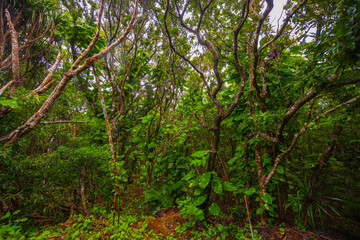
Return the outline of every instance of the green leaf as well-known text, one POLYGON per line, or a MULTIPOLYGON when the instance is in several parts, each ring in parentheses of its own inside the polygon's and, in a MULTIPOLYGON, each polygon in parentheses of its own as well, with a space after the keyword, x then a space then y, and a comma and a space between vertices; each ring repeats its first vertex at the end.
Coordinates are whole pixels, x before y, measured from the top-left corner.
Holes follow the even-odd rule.
POLYGON ((213 215, 218 216, 221 214, 221 210, 218 204, 217 203, 213 203, 209 208, 209 212, 213 215))
POLYGON ((202 193, 202 189, 201 188, 197 188, 196 190, 195 188, 194 195, 196 196, 200 195, 202 193))
POLYGON ((203 195, 193 198, 193 199, 192 201, 195 206, 199 206, 200 205, 206 200, 207 196, 206 194, 204 195, 203 195))
POLYGON ((199 178, 199 186, 204 189, 209 183, 211 177, 211 173, 209 172, 202 174, 199 178))
POLYGON ((193 170, 191 171, 182 178, 182 180, 187 181, 193 178, 196 174, 196 170, 193 170))
POLYGON ((228 165, 232 165, 237 159, 238 158, 234 157, 228 161, 228 165))
POLYGON ((25 222, 29 219, 27 218, 20 218, 22 219, 18 219, 15 221, 20 222, 25 222))
POLYGON ((223 185, 223 190, 228 191, 235 191, 237 190, 236 186, 235 186, 230 182, 224 182, 223 185))
POLYGON ((212 185, 213 189, 216 194, 221 195, 223 194, 223 187, 221 181, 217 180, 214 180, 212 183, 212 185))
POLYGON ((271 198, 270 194, 266 193, 262 195, 262 199, 265 203, 270 205, 272 202, 272 196, 271 198))
POLYGON ((284 168, 282 166, 278 166, 277 171, 279 172, 277 173, 284 174, 284 168))
POLYGON ((256 214, 261 215, 263 212, 264 211, 260 208, 257 208, 256 213, 256 214))
POLYGON ((169 188, 169 192, 172 194, 176 193, 183 187, 183 183, 180 181, 176 183, 169 188))
POLYGON ((198 151, 192 154, 191 157, 202 157, 206 154, 207 150, 203 150, 205 151, 198 151))
POLYGON ((18 106, 16 99, 8 99, 4 100, 0 100, 0 105, 2 105, 13 108, 17 108, 18 106))
POLYGON ((254 187, 252 187, 248 189, 245 191, 246 196, 247 195, 252 195, 256 192, 256 188, 254 187))
POLYGON ((142 122, 143 124, 147 124, 148 122, 152 120, 153 117, 151 116, 146 116, 142 118, 142 122))
POLYGON ((168 208, 172 206, 172 199, 169 197, 162 197, 160 200, 163 208, 168 208))
POLYGON ((5 219, 11 216, 11 214, 12 213, 8 212, 3 216, 2 215, 1 220, 5 219))
POLYGON ((153 201, 161 199, 162 197, 160 193, 154 190, 151 190, 151 191, 145 194, 145 200, 148 201, 153 201))
POLYGON ((21 210, 17 210, 12 214, 14 215, 18 214, 20 211, 21 210))

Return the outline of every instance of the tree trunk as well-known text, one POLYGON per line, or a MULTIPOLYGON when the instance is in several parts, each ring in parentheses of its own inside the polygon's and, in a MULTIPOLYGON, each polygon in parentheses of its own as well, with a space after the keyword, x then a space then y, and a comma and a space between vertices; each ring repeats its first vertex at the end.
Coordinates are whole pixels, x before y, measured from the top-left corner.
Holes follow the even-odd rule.
POLYGON ((97 31, 91 42, 86 49, 76 60, 71 67, 69 71, 64 74, 61 80, 47 99, 38 111, 31 117, 27 120, 25 124, 17 128, 7 135, 0 138, 0 142, 2 141, 6 141, 5 145, 13 144, 19 140, 32 130, 37 127, 41 120, 50 110, 56 101, 60 96, 64 90, 69 81, 75 76, 85 71, 96 62, 105 55, 111 50, 120 44, 126 38, 130 31, 132 27, 136 17, 139 0, 136 0, 134 9, 132 17, 126 29, 122 35, 116 41, 106 48, 99 53, 89 58, 88 55, 100 37, 100 33, 101 17, 103 12, 104 2, 102 0, 99 14, 97 27, 97 31), (80 63, 85 60, 81 66, 80 63))
POLYGON ((86 196, 85 181, 84 182, 85 174, 85 169, 84 167, 81 171, 80 176, 80 191, 82 206, 84 211, 87 211, 87 205, 86 196))
POLYGON ((260 194, 260 208, 262 209, 261 220, 260 218, 261 223, 263 226, 266 225, 267 218, 266 211, 265 212, 263 197, 266 192, 266 185, 265 181, 266 177, 264 172, 262 164, 263 164, 262 157, 262 143, 260 143, 255 146, 255 157, 258 175, 259 180, 260 194))
POLYGON ((265 193, 266 195, 266 186, 262 183, 260 183, 260 207, 262 210, 263 211, 260 217, 260 221, 262 226, 265 226, 267 223, 267 216, 266 209, 264 207, 264 202, 262 196, 264 196, 265 193))
MULTIPOLYGON (((213 140, 207 166, 207 172, 213 173, 215 171, 215 167, 217 154, 219 141, 220 139, 220 125, 221 121, 219 121, 215 124, 219 125, 215 128, 213 135, 213 140)), ((204 213, 208 213, 208 210, 211 203, 211 198, 212 188, 211 184, 213 179, 213 174, 211 174, 211 177, 209 183, 206 187, 204 191, 207 197, 203 204, 202 203, 201 208, 206 212, 204 213)))
POLYGON ((116 156, 112 137, 113 135, 111 131, 109 119, 107 113, 105 102, 102 92, 99 79, 97 74, 96 73, 95 67, 93 67, 96 82, 99 95, 101 101, 101 105, 102 107, 105 120, 107 133, 110 147, 111 154, 111 158, 113 165, 113 170, 115 187, 114 200, 113 198, 114 204, 114 215, 116 211, 117 195, 121 196, 120 195, 120 192, 118 180, 118 176, 116 160, 116 156))
POLYGON ((330 141, 325 147, 319 159, 317 164, 314 169, 310 180, 310 187, 309 194, 306 201, 305 205, 308 205, 311 201, 313 197, 314 191, 316 191, 318 179, 322 172, 324 166, 327 162, 331 156, 336 146, 335 141, 334 143, 335 137, 336 136, 338 136, 341 132, 343 127, 339 126, 332 131, 330 138, 330 141))

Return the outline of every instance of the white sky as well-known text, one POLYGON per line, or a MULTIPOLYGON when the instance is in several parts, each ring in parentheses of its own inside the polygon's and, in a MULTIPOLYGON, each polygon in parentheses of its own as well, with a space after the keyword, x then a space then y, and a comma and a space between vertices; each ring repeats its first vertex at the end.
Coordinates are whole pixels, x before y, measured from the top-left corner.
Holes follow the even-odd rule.
MULTIPOLYGON (((277 28, 278 20, 280 17, 281 16, 282 20, 285 16, 285 13, 282 14, 282 17, 281 15, 283 8, 284 5, 286 4, 287 0, 275 0, 274 2, 274 6, 271 12, 270 13, 271 22, 272 24, 275 28, 275 31, 277 28)), ((281 26, 282 22, 283 21, 279 21, 279 25, 281 26)))

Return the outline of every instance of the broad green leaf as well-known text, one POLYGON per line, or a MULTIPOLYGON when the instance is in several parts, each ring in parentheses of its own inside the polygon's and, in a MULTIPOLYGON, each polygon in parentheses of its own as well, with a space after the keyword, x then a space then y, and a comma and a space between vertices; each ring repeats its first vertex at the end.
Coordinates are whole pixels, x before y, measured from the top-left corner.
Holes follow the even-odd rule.
POLYGON ((196 174, 196 170, 193 170, 191 171, 182 178, 182 180, 187 181, 193 178, 196 174))
POLYGON ((183 184, 180 180, 179 182, 176 183, 169 188, 169 192, 171 193, 176 192, 182 188, 183 184))
POLYGON ((207 196, 206 193, 205 195, 201 195, 197 197, 194 197, 192 200, 192 201, 195 206, 199 206, 200 205, 206 200, 207 196))
POLYGON ((267 204, 271 204, 272 202, 272 196, 271 198, 270 194, 266 193, 262 195, 262 200, 267 204))
POLYGON ((168 208, 172 206, 172 199, 169 197, 162 197, 160 200, 163 208, 168 208))
POLYGON ((221 181, 217 180, 214 180, 212 183, 212 185, 213 189, 216 194, 221 195, 223 194, 223 187, 221 181))
POLYGON ((12 213, 8 212, 3 216, 2 215, 1 220, 5 219, 11 216, 11 214, 12 213))
POLYGON ((153 201, 158 200, 162 198, 162 195, 158 192, 154 190, 151 190, 151 191, 145 194, 145 200, 148 201, 153 201))
POLYGON ((191 157, 202 157, 206 154, 207 150, 203 150, 205 151, 198 151, 192 154, 191 157))
POLYGON ((19 213, 20 211, 21 210, 17 210, 15 211, 14 211, 13 215, 15 215, 19 213))
POLYGON ((199 178, 199 186, 204 189, 209 183, 211 177, 211 173, 209 172, 202 174, 199 178))
POLYGON ((228 191, 232 191, 230 192, 235 191, 237 190, 236 186, 235 186, 230 182, 224 182, 223 185, 223 190, 228 191))
POLYGON ((284 174, 284 168, 282 166, 278 166, 277 169, 278 173, 283 174, 284 174))
POLYGON ((238 158, 234 157, 228 161, 228 165, 232 165, 237 159, 238 158))
POLYGON ((202 159, 198 159, 196 158, 191 160, 191 165, 195 165, 193 166, 197 167, 201 166, 203 162, 202 159))
POLYGON ((246 196, 247 195, 254 195, 252 194, 256 193, 256 188, 254 187, 252 187, 248 189, 245 191, 246 196))
POLYGON ((256 214, 261 215, 263 212, 264 211, 260 208, 257 208, 256 213, 256 214))
POLYGON ((201 188, 197 188, 196 190, 195 188, 194 195, 197 196, 201 194, 203 190, 201 188))
POLYGON ((0 100, 0 105, 2 105, 13 108, 17 108, 18 106, 17 101, 14 99, 6 99, 4 100, 0 100))
POLYGON ((153 117, 151 116, 146 116, 142 118, 142 122, 143 124, 147 124, 148 122, 152 120, 153 117))
POLYGON ((209 212, 213 215, 218 216, 221 214, 221 210, 218 204, 217 203, 213 203, 209 208, 209 212))

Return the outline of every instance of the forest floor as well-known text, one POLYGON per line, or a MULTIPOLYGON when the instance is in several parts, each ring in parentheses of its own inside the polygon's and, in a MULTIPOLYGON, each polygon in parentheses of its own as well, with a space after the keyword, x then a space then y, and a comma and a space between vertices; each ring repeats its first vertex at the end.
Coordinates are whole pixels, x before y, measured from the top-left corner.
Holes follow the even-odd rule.
MULTIPOLYGON (((183 224, 186 220, 183 219, 180 213, 180 210, 176 208, 170 208, 166 209, 161 209, 156 212, 153 218, 150 219, 147 226, 149 230, 156 234, 160 234, 163 236, 175 236, 179 237, 176 239, 194 239, 194 235, 193 237, 190 230, 188 234, 186 234, 181 236, 177 235, 176 228, 179 225, 183 224)), ((262 227, 260 226, 255 226, 254 228, 259 234, 263 240, 275 240, 277 239, 290 240, 324 239, 329 240, 342 239, 344 238, 339 236, 337 237, 331 236, 327 233, 321 232, 309 232, 300 230, 294 227, 289 227, 267 226, 262 227)), ((141 195, 143 197, 142 188, 133 188, 134 195, 137 199, 141 199, 141 195)), ((225 238, 228 239, 238 239, 230 235, 225 238)), ((251 239, 250 233, 244 235, 244 237, 251 239)), ((199 228, 194 228, 195 231, 201 232, 201 227, 197 227, 199 228)), ((210 239, 222 239, 216 236, 210 239)), ((205 235, 203 239, 207 239, 205 235)))
MULTIPOLYGON (((154 214, 150 215, 143 210, 136 207, 140 202, 144 201, 143 188, 132 184, 128 190, 128 193, 122 197, 122 208, 114 220, 112 213, 108 214, 99 212, 90 214, 86 216, 77 215, 58 225, 47 226, 43 225, 39 231, 29 239, 51 239, 55 240, 70 239, 170 239, 231 239, 251 239, 251 235, 248 227, 240 226, 241 224, 236 223, 229 225, 220 224, 222 222, 211 218, 203 224, 198 224, 191 227, 187 226, 188 220, 182 217, 179 209, 174 207, 166 209, 160 209, 154 214)), ((289 240, 302 240, 322 239, 327 240, 346 239, 342 237, 338 237, 321 232, 310 232, 300 230, 294 227, 274 226, 254 226, 253 229, 255 235, 255 239, 274 240, 278 239, 289 240)))

